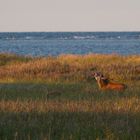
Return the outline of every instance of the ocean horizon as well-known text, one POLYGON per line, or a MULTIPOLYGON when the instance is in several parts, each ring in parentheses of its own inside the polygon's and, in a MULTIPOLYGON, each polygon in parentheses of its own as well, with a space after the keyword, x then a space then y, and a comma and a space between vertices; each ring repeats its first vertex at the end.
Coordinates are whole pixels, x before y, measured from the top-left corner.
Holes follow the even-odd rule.
POLYGON ((133 55, 140 54, 140 32, 0 32, 0 52, 3 53, 12 53, 20 55, 44 56, 56 56, 62 54, 87 54, 91 53, 108 54, 112 54, 129 55, 133 55))

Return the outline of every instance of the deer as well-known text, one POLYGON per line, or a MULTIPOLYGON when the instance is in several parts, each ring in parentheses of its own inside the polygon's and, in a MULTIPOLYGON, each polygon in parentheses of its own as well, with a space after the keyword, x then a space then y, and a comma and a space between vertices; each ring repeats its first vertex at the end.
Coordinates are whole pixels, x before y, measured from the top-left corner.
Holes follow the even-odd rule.
POLYGON ((107 78, 103 76, 104 75, 98 72, 94 72, 96 73, 92 73, 92 77, 93 75, 96 80, 98 84, 99 88, 99 89, 104 90, 109 90, 120 91, 124 91, 125 90, 127 86, 124 84, 120 83, 116 83, 110 82, 111 81, 107 78))

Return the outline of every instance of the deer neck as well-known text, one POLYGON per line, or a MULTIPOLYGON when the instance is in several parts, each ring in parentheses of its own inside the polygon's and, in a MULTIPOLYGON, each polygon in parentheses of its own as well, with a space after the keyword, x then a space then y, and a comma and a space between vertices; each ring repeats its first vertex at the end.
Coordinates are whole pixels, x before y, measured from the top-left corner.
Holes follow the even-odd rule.
POLYGON ((99 88, 103 88, 107 86, 108 83, 105 81, 101 79, 97 80, 97 81, 99 88))

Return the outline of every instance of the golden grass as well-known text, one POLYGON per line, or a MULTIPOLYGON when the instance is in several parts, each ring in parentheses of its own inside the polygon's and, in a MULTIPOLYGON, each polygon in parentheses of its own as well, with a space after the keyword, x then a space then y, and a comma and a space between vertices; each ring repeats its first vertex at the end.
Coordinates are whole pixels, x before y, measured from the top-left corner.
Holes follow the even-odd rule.
POLYGON ((46 113, 51 111, 54 112, 84 112, 86 113, 91 112, 96 114, 101 113, 105 113, 103 112, 110 113, 118 113, 123 114, 127 113, 133 115, 140 113, 140 99, 135 97, 131 97, 133 98, 125 98, 114 100, 105 100, 101 102, 102 101, 90 100, 91 101, 84 100, 79 102, 75 101, 73 101, 61 100, 61 102, 57 100, 55 101, 48 100, 41 102, 43 101, 35 100, 36 101, 31 100, 23 101, 19 100, 13 101, 7 100, 9 101, 1 100, 0 103, 0 112, 10 112, 17 113, 24 112, 33 113, 31 112, 46 113))
POLYGON ((8 54, 1 54, 0 57, 0 102, 0 139, 8 140, 12 139, 43 140, 75 140, 80 139, 97 140, 108 139, 106 140, 133 139, 135 140, 140 139, 140 93, 139 95, 140 87, 140 55, 126 56, 120 56, 115 54, 107 55, 92 54, 84 55, 61 55, 57 57, 46 57, 36 58, 17 56, 8 54), (113 91, 100 91, 94 78, 89 75, 94 71, 99 71, 114 81, 122 82, 128 85, 126 91, 120 93, 113 91), (7 85, 3 83, 7 81, 7 85))
POLYGON ((90 71, 100 71, 104 74, 112 79, 122 81, 124 81, 139 80, 140 76, 140 56, 128 56, 110 55, 106 55, 90 54, 88 55, 61 55, 57 57, 38 58, 30 60, 31 61, 17 63, 13 63, 9 65, 8 64, 0 67, 0 77, 1 81, 13 81, 39 80, 48 81, 80 81, 82 80, 87 81, 90 71))

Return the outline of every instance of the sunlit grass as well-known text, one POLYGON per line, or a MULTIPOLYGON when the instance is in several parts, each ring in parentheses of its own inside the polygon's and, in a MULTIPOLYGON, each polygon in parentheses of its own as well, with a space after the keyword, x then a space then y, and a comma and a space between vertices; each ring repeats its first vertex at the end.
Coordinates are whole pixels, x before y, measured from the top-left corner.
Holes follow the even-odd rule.
POLYGON ((87 55, 61 55, 57 57, 52 57, 34 58, 28 58, 20 57, 16 56, 18 61, 20 62, 16 63, 15 64, 15 59, 12 61, 13 57, 16 58, 13 55, 10 61, 10 59, 7 60, 6 55, 4 60, 1 61, 6 61, 6 64, 0 67, 0 78, 2 82, 7 81, 5 82, 24 81, 42 81, 51 82, 55 81, 60 82, 65 81, 86 81, 88 80, 90 71, 100 71, 112 79, 127 82, 135 80, 139 80, 140 65, 140 61, 139 56, 129 56, 109 55, 103 55, 91 54, 87 55))
POLYGON ((35 58, 18 56, 8 54, 1 54, 0 79, 0 139, 9 140, 13 139, 20 140, 18 139, 53 140, 82 140, 86 140, 119 139, 133 139, 135 140, 140 139, 140 56, 99 55, 95 54, 83 55, 63 55, 56 57, 35 58), (93 71, 101 71, 106 76, 117 82, 122 82, 126 84, 127 88, 124 92, 108 91, 103 91, 99 90, 96 81, 92 78, 90 74, 93 71))

